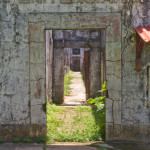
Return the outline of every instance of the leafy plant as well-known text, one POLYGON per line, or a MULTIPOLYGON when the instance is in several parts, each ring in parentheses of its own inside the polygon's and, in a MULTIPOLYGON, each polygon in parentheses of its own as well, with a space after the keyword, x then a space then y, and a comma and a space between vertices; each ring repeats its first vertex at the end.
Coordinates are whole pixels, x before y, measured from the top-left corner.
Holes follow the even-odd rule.
MULTIPOLYGON (((93 104, 97 106, 97 110, 99 113, 100 114, 99 119, 100 121, 98 123, 101 128, 100 128, 99 132, 103 140, 105 140, 105 101, 104 101, 106 97, 104 92, 106 91, 106 81, 104 81, 103 85, 101 90, 97 91, 101 93, 101 96, 95 98, 91 98, 87 101, 89 104, 93 104)), ((97 119, 94 120, 98 120, 98 119, 97 116, 95 116, 97 119)))
POLYGON ((16 143, 20 142, 22 140, 19 138, 15 138, 12 140, 16 143))
POLYGON ((24 137, 23 142, 28 143, 32 143, 32 140, 29 138, 25 138, 24 137))
POLYGON ((48 139, 47 138, 46 136, 40 136, 36 138, 36 142, 39 143, 46 143, 48 139))
POLYGON ((6 141, 2 138, 0 138, 0 143, 4 143, 6 141))
MULTIPOLYGON (((100 96, 95 98, 91 98, 87 101, 89 104, 93 104, 97 106, 97 109, 98 111, 103 109, 104 107, 104 101, 106 97, 105 94, 104 96, 100 96)), ((97 91, 103 94, 104 91, 106 91, 106 81, 104 81, 103 85, 101 90, 97 91)))

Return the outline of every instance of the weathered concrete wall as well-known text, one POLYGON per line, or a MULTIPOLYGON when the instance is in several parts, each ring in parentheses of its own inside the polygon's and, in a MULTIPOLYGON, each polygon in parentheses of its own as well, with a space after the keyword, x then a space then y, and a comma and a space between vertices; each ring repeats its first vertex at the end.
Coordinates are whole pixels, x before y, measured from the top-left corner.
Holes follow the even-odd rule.
POLYGON ((51 100, 52 98, 52 83, 53 67, 53 43, 52 34, 52 30, 47 30, 46 33, 46 95, 48 100, 51 100))
POLYGON ((53 83, 52 88, 52 99, 54 103, 58 104, 62 104, 64 100, 64 77, 65 73, 64 66, 64 51, 63 47, 61 50, 61 48, 57 49, 54 47, 53 66, 53 80, 52 85, 53 83))
POLYGON ((90 98, 94 98, 100 94, 96 92, 99 91, 101 88, 101 52, 99 48, 90 48, 89 53, 90 57, 89 55, 89 84, 90 82, 89 91, 90 91, 89 96, 90 98))
POLYGON ((70 70, 71 54, 71 50, 73 49, 69 48, 64 48, 64 66, 65 74, 69 72, 70 70))
POLYGON ((145 46, 142 56, 142 68, 138 73, 135 68, 136 49, 135 34, 133 31, 133 27, 140 25, 146 25, 150 24, 150 2, 147 0, 121 0, 99 1, 93 0, 89 1, 85 0, 80 2, 77 0, 72 2, 67 0, 44 1, 35 2, 28 0, 24 4, 23 0, 1 0, 0 3, 0 83, 0 131, 1 129, 0 136, 11 139, 14 134, 11 133, 25 125, 24 130, 19 130, 24 136, 29 135, 33 137, 41 134, 45 134, 46 124, 46 118, 45 105, 46 101, 45 94, 45 65, 43 61, 45 61, 44 55, 45 47, 45 29, 89 29, 102 28, 106 30, 106 74, 108 93, 109 99, 106 100, 106 134, 107 140, 146 141, 150 141, 150 121, 149 116, 150 112, 149 105, 149 71, 150 55, 149 46, 145 46), (44 130, 42 131, 37 128, 33 131, 31 128, 33 124, 44 130), (68 12, 75 12, 75 14, 71 13, 68 16, 68 12), (57 12, 52 14, 49 12, 57 12), (76 13, 80 11, 80 15, 76 13), (33 12, 33 16, 29 14, 33 12))
POLYGON ((88 49, 89 48, 85 49, 87 48, 80 48, 80 54, 81 52, 80 57, 80 69, 82 73, 83 66, 84 64, 83 65, 84 57, 84 51, 88 49))

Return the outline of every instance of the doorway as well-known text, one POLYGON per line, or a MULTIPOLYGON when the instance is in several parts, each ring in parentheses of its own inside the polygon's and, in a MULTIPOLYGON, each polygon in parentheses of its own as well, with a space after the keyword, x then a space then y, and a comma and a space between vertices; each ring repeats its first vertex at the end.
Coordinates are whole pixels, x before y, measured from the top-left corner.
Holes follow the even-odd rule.
MULTIPOLYGON (((47 46, 46 51, 46 59, 48 63, 46 65, 47 73, 46 71, 47 81, 47 95, 51 95, 50 99, 52 99, 53 103, 59 104, 63 104, 64 102, 64 78, 66 74, 70 71, 75 72, 79 72, 81 73, 81 77, 83 81, 85 86, 85 90, 86 100, 98 96, 98 95, 97 91, 101 89, 101 86, 104 80, 105 68, 105 62, 104 64, 105 58, 105 31, 103 30, 47 30, 46 33, 47 37, 46 41, 50 43, 46 43, 47 46), (102 66, 103 63, 103 68, 102 66)), ((76 74, 78 73, 74 73, 74 75, 76 74)))
POLYGON ((47 105, 47 132, 49 136, 54 137, 53 140, 56 141, 62 141, 73 142, 77 141, 84 142, 82 141, 104 140, 105 124, 105 112, 97 112, 96 107, 92 107, 86 102, 90 98, 95 98, 98 96, 100 96, 98 92, 101 88, 101 83, 105 80, 101 77, 104 76, 105 68, 104 64, 105 56, 105 30, 46 30, 46 40, 49 44, 46 43, 46 55, 48 64, 46 64, 47 71, 46 74, 51 74, 51 82, 47 81, 48 85, 50 82, 51 86, 47 85, 47 90, 50 86, 52 88, 46 91, 51 91, 51 92, 47 105), (66 96, 66 85, 68 90, 66 96), (103 65, 103 69, 101 68, 103 65), (70 83, 67 85, 65 84, 70 83))
POLYGON ((45 30, 51 29, 49 30, 59 29, 63 30, 66 29, 75 30, 79 30, 104 29, 106 33, 106 72, 107 88, 109 97, 106 100, 106 140, 110 140, 121 139, 120 135, 121 131, 121 71, 121 13, 105 13, 98 12, 94 13, 37 13, 33 13, 29 14, 28 19, 29 25, 30 49, 29 54, 30 52, 29 66, 30 72, 29 76, 30 82, 29 81, 30 93, 30 107, 31 125, 35 124, 39 125, 39 133, 42 133, 46 135, 46 94, 45 90, 46 90, 45 86, 46 82, 45 62, 46 58, 45 51, 46 48, 45 43, 45 30))

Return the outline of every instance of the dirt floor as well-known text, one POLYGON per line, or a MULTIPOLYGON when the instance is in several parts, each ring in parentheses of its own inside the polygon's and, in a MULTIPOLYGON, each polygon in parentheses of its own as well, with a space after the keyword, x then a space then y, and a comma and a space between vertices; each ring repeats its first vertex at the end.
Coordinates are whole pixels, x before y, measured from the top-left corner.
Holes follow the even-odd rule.
POLYGON ((71 90, 71 94, 69 96, 65 96, 64 99, 64 104, 69 104, 71 105, 74 104, 72 105, 76 104, 74 105, 84 104, 86 103, 86 99, 85 88, 82 78, 81 73, 79 72, 72 72, 73 79, 71 80, 72 84, 70 86, 71 90))

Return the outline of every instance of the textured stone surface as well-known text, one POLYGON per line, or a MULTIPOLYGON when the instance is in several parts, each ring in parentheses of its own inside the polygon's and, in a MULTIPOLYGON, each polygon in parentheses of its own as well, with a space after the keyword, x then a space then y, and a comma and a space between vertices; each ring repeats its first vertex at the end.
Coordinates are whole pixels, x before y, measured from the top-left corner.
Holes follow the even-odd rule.
POLYGON ((64 99, 64 72, 65 74, 64 69, 64 50, 63 48, 61 49, 54 49, 54 57, 53 61, 54 59, 53 66, 53 78, 52 85, 53 83, 52 90, 52 97, 53 101, 57 104, 58 102, 58 104, 61 103, 59 104, 63 103, 64 99))
POLYGON ((101 53, 101 49, 99 48, 90 48, 89 51, 90 55, 89 53, 90 56, 89 57, 90 61, 89 62, 89 82, 90 86, 89 88, 90 94, 89 92, 89 97, 94 98, 100 94, 96 92, 99 91, 101 88, 101 70, 100 72, 101 66, 101 56, 100 58, 101 53))
POLYGON ((36 145, 32 144, 25 144, 27 145, 21 144, 5 144, 0 146, 0 150, 43 150, 43 145, 41 144, 42 145, 34 144, 36 145))
POLYGON ((46 134, 46 125, 0 125, 0 136, 4 138, 7 142, 12 142, 15 136, 16 137, 21 138, 21 139, 25 137, 29 137, 34 140, 35 138, 46 134))
POLYGON ((46 33, 46 95, 48 99, 51 99, 52 97, 52 81, 53 67, 52 68, 53 64, 53 45, 52 32, 51 30, 47 30, 46 33))

